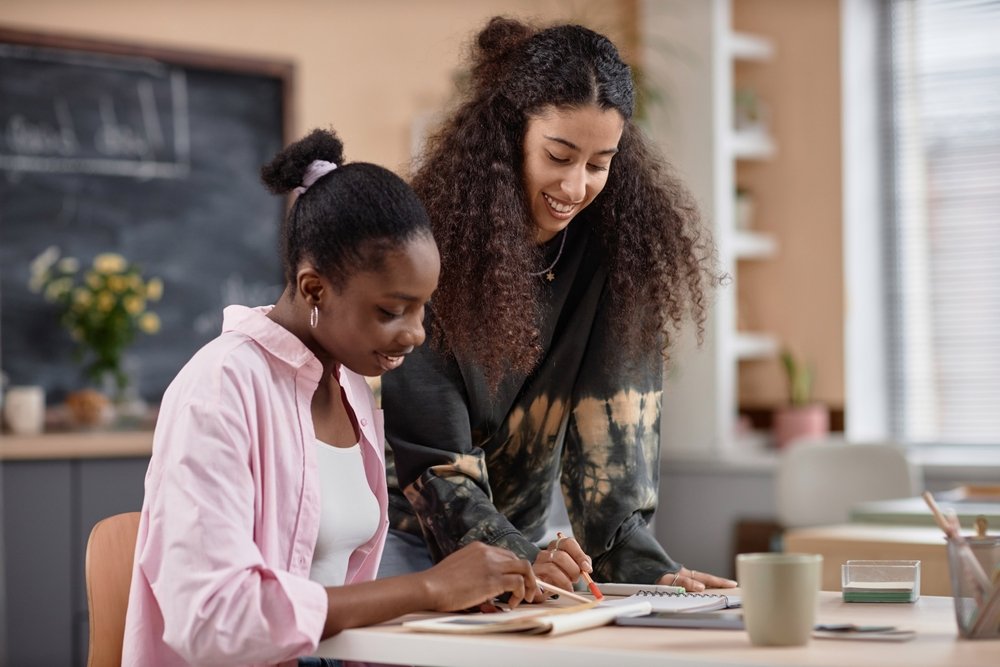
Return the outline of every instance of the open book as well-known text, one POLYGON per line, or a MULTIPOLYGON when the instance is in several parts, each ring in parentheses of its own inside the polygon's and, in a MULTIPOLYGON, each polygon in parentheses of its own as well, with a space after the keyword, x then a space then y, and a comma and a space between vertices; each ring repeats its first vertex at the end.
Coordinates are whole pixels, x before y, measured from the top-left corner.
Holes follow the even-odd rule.
POLYGON ((589 603, 571 606, 545 609, 519 609, 514 611, 488 614, 469 614, 441 617, 404 622, 403 627, 413 631, 464 634, 478 634, 512 632, 521 632, 529 634, 540 634, 559 635, 609 624, 616 618, 623 616, 637 616, 649 614, 653 607, 648 600, 632 600, 625 604, 623 599, 610 603, 589 603))

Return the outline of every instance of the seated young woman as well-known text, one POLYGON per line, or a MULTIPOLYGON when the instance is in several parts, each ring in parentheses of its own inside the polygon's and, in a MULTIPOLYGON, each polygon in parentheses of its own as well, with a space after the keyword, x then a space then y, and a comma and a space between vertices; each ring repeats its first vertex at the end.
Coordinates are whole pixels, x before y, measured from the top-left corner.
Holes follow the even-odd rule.
POLYGON ((298 193, 281 228, 286 287, 276 305, 254 308, 232 305, 224 310, 223 333, 196 353, 165 391, 155 432, 136 547, 124 642, 124 665, 275 664, 311 654, 321 640, 343 629, 376 623, 416 610, 458 611, 509 592, 511 605, 540 596, 530 564, 507 550, 478 543, 459 550, 426 572, 375 581, 388 527, 382 415, 364 378, 395 369, 424 341, 424 309, 437 285, 440 260, 426 213, 410 188, 390 171, 369 163, 344 163, 342 143, 332 132, 317 130, 278 154, 262 171, 263 180, 274 194, 298 193))

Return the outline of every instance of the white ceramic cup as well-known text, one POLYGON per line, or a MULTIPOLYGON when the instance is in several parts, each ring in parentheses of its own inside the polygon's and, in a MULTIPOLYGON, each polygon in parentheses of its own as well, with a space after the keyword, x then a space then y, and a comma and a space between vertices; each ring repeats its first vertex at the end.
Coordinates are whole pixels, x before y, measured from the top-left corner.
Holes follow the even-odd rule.
POLYGON ((741 591, 744 620, 752 644, 760 646, 800 646, 809 642, 815 621, 821 582, 822 556, 814 554, 776 553, 750 553, 736 555, 737 577, 741 591))
POLYGON ((26 435, 42 433, 45 419, 45 396, 43 388, 39 386, 12 386, 6 391, 3 407, 3 413, 6 424, 13 433, 26 435))

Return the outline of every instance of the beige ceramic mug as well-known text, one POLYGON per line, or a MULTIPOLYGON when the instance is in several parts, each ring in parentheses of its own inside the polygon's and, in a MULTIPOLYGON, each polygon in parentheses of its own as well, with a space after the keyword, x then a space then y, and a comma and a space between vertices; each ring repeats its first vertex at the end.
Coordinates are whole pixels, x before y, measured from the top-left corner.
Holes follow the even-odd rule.
POLYGON ((3 410, 4 420, 11 431, 16 434, 32 435, 40 433, 43 429, 45 417, 45 396, 43 388, 39 386, 12 386, 7 390, 4 400, 3 410))
POLYGON ((814 554, 774 553, 750 553, 737 555, 736 570, 742 597, 742 604, 745 624, 752 644, 760 646, 792 646, 808 644, 815 621, 821 578, 822 556, 814 554))

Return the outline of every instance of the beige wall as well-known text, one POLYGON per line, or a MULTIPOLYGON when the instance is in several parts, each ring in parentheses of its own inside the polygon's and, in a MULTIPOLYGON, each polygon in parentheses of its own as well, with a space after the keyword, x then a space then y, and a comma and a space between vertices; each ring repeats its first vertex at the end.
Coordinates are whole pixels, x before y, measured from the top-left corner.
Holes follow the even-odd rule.
POLYGON ((11 27, 221 53, 291 60, 296 66, 294 135, 316 126, 332 126, 341 134, 349 159, 372 161, 405 173, 410 155, 410 130, 414 117, 440 107, 450 97, 451 79, 464 44, 489 16, 503 14, 544 19, 571 18, 620 36, 620 10, 631 3, 570 0, 288 0, 283 2, 256 0, 1 0, 0 24, 11 27))
MULTIPOLYGON (((733 23, 738 29, 767 36, 776 43, 776 55, 770 63, 740 65, 736 72, 737 83, 751 85, 770 108, 771 126, 778 152, 772 160, 739 165, 737 182, 755 192, 757 204, 755 227, 774 233, 780 245, 777 258, 740 264, 738 307, 744 329, 770 331, 816 368, 815 398, 839 408, 844 405, 844 313, 841 186, 840 37, 838 0, 735 0, 733 23)), ((772 406, 786 400, 785 378, 777 360, 743 362, 739 379, 740 402, 745 406, 772 406)))
MULTIPOLYGON (((293 135, 313 127, 332 125, 344 139, 349 159, 374 161, 405 174, 410 157, 410 135, 414 120, 446 104, 463 46, 491 14, 581 21, 611 35, 628 52, 636 0, 290 0, 284 3, 258 0, 0 0, 0 26, 222 53, 289 60, 296 64, 293 135)), ((778 259, 740 266, 740 315, 746 328, 773 332, 817 365, 816 396, 834 405, 843 405, 843 302, 841 262, 839 39, 838 0, 734 0, 734 24, 741 29, 767 35, 777 44, 777 57, 767 65, 741 67, 737 72, 739 82, 752 83, 771 107, 773 131, 780 151, 774 160, 740 169, 739 181, 758 192, 759 226, 778 235, 781 246, 778 259)), ((747 405, 772 405, 784 399, 784 382, 776 361, 746 363, 740 374, 740 401, 747 405)))

